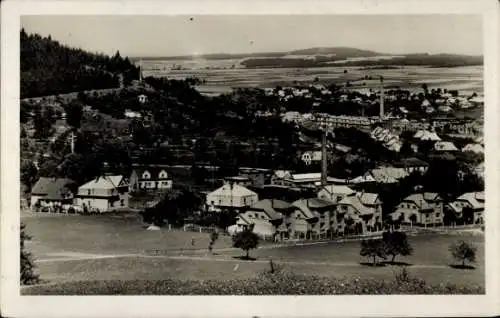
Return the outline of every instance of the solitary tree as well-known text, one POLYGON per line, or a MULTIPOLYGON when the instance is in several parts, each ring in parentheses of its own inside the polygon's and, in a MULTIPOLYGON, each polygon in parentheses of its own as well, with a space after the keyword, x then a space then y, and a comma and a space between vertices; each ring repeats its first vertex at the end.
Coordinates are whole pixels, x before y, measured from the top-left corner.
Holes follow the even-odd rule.
POLYGON ((249 228, 235 234, 232 239, 233 239, 233 247, 238 248, 239 248, 245 251, 246 253, 245 259, 249 259, 249 251, 250 249, 254 249, 258 246, 259 242, 259 236, 253 232, 253 227, 249 228))
POLYGON ((361 241, 361 246, 360 255, 364 257, 372 258, 373 260, 373 266, 376 266, 377 263, 376 260, 377 257, 384 259, 386 259, 386 251, 385 244, 383 240, 375 239, 377 240, 365 240, 361 241))
POLYGON ((459 241, 450 245, 449 249, 454 259, 462 262, 461 265, 462 268, 465 267, 465 262, 466 260, 470 262, 475 262, 476 256, 476 247, 469 243, 467 243, 463 241, 459 241))
POLYGON ((21 249, 20 253, 21 263, 20 271, 21 277, 21 284, 28 285, 35 284, 39 282, 39 276, 35 272, 35 266, 33 258, 31 253, 27 251, 25 245, 25 241, 30 240, 31 236, 27 235, 25 231, 25 224, 21 222, 20 241, 21 249))
POLYGON ((390 255, 392 256, 391 263, 394 263, 395 258, 397 255, 406 256, 413 254, 413 249, 408 240, 406 233, 397 231, 392 232, 383 232, 383 240, 385 244, 386 250, 386 254, 390 255))

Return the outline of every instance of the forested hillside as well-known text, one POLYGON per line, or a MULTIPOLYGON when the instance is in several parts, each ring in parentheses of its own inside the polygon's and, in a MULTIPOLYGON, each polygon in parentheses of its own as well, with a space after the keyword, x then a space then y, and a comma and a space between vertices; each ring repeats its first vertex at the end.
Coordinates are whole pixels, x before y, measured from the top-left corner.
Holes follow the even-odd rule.
POLYGON ((22 28, 20 35, 21 94, 21 98, 52 95, 94 89, 120 87, 120 74, 123 74, 124 84, 128 84, 133 79, 138 78, 138 69, 126 58, 122 58, 118 52, 112 57, 102 54, 89 53, 83 50, 62 45, 48 37, 43 37, 38 34, 27 34, 22 28))

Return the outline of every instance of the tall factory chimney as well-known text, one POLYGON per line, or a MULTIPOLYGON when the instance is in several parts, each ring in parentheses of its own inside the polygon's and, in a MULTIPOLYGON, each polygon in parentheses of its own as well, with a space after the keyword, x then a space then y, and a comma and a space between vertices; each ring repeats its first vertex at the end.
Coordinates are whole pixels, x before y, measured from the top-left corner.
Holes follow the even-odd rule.
POLYGON ((380 112, 379 117, 380 115, 380 120, 383 120, 384 118, 384 98, 385 100, 384 93, 383 78, 381 75, 380 80, 381 85, 380 98, 380 112))
POLYGON ((142 83, 142 60, 140 60, 139 65, 139 82, 142 83))

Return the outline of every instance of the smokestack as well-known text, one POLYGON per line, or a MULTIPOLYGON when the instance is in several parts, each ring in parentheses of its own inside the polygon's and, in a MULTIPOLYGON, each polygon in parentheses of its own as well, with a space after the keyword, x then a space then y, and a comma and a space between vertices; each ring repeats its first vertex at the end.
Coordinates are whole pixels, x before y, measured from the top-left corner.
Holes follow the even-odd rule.
POLYGON ((139 82, 142 83, 142 60, 140 60, 139 65, 139 82))
POLYGON ((385 100, 384 93, 383 78, 381 75, 380 80, 381 85, 380 98, 380 114, 379 114, 381 121, 384 117, 384 98, 385 100))

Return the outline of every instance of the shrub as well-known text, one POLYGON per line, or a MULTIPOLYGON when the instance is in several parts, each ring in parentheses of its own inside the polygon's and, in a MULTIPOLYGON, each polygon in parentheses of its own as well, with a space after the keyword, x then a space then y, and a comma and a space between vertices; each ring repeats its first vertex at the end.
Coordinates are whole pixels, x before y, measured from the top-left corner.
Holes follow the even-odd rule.
POLYGON ((447 284, 431 285, 422 280, 412 277, 408 273, 396 275, 394 279, 388 280, 353 278, 339 278, 299 275, 284 271, 280 273, 263 273, 258 277, 246 279, 214 280, 202 280, 204 281, 171 279, 159 280, 122 280, 100 281, 69 282, 48 286, 35 286, 23 291, 23 294, 38 295, 356 295, 427 294, 485 294, 484 287, 476 286, 447 284))
POLYGON ((463 241, 459 241, 450 245, 449 249, 451 253, 453 258, 458 261, 461 261, 461 267, 465 267, 465 262, 466 260, 470 262, 475 262, 476 256, 476 247, 471 243, 467 243, 463 241))
POLYGON ((20 271, 21 277, 21 285, 28 285, 35 284, 39 282, 39 276, 35 272, 35 266, 32 254, 26 250, 25 241, 31 240, 31 236, 25 233, 25 224, 21 222, 20 241, 21 249, 20 253, 21 263, 20 271))

